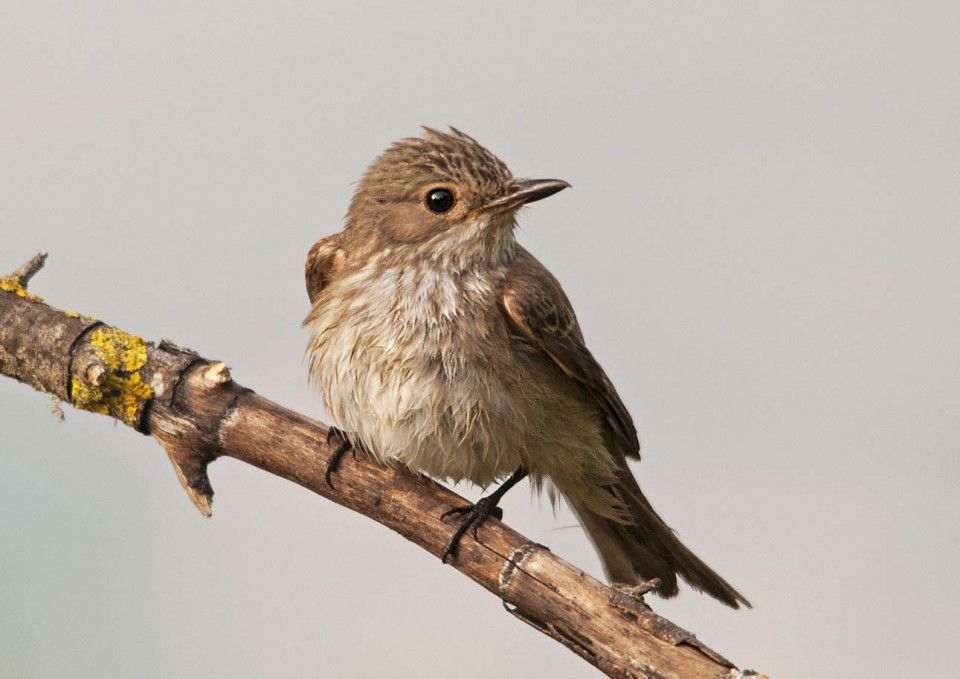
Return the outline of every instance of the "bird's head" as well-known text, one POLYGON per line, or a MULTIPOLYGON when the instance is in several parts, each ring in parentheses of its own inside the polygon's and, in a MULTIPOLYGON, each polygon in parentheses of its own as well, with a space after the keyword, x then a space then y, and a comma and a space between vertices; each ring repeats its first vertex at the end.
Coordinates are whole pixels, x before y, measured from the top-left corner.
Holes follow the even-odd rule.
POLYGON ((445 133, 426 127, 422 137, 404 139, 393 144, 368 167, 352 199, 347 217, 346 233, 376 247, 426 257, 452 258, 465 264, 513 255, 515 213, 523 205, 544 198, 569 186, 568 182, 552 179, 516 179, 503 162, 469 136, 455 129, 445 133))

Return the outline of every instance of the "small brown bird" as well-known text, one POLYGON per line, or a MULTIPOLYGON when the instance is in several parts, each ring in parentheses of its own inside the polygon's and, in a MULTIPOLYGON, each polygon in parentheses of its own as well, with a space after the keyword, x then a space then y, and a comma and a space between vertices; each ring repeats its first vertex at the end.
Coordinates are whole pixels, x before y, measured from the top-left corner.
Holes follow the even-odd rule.
POLYGON ((396 142, 368 167, 350 203, 344 230, 313 245, 306 262, 306 283, 312 307, 304 322, 311 334, 308 349, 311 380, 319 386, 346 448, 356 444, 382 461, 391 460, 443 480, 468 480, 483 487, 507 479, 498 489, 475 505, 447 511, 466 514, 443 557, 452 553, 466 529, 480 525, 507 489, 529 473, 534 487, 565 498, 598 551, 609 580, 631 586, 658 577, 660 596, 671 597, 678 593, 677 577, 734 608, 750 603, 685 547, 645 499, 626 462, 640 457, 635 424, 608 377, 587 348, 572 307, 556 278, 514 239, 518 208, 569 187, 565 181, 515 179, 504 163, 470 137, 452 128, 448 133, 426 128, 423 136, 396 142))

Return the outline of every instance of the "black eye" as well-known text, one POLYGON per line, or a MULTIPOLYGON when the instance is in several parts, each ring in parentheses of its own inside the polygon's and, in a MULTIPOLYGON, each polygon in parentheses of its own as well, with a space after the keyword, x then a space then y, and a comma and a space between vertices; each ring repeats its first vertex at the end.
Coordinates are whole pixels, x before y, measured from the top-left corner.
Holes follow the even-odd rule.
POLYGON ((452 192, 444 188, 434 188, 427 193, 425 200, 426 205, 428 209, 435 213, 440 214, 446 213, 452 209, 455 203, 455 198, 452 192))

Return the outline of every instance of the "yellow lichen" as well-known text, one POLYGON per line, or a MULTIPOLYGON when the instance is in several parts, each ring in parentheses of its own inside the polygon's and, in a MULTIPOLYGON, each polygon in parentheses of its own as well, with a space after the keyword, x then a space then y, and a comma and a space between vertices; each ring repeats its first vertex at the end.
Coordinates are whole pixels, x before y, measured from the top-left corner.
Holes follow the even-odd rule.
POLYGON ((150 386, 142 381, 140 370, 147 361, 146 345, 143 339, 114 328, 98 328, 92 334, 89 341, 97 356, 107 366, 107 378, 101 386, 93 386, 74 378, 71 383, 71 397, 76 407, 104 414, 111 414, 132 426, 137 423, 146 403, 154 395, 150 386))
POLYGON ((34 294, 28 292, 22 284, 19 275, 11 275, 0 277, 0 290, 13 293, 30 301, 37 302, 42 302, 42 298, 34 294))

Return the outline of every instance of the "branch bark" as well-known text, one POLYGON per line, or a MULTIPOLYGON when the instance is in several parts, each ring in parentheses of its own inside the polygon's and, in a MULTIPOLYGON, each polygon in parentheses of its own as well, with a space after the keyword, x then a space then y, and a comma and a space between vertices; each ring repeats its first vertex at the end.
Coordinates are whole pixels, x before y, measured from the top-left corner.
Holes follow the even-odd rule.
MULTIPOLYGON (((361 455, 340 467, 330 488, 322 474, 333 449, 326 443, 327 426, 281 407, 234 382, 226 366, 164 340, 156 345, 92 318, 53 308, 25 289, 27 281, 44 265, 43 253, 0 281, 0 372, 79 408, 110 415, 141 433, 154 437, 164 447, 189 498, 205 516, 210 516, 213 491, 207 473, 207 465, 220 456, 232 457, 284 478, 377 521, 439 557, 454 528, 439 519, 444 510, 466 501, 430 479, 400 468, 381 465, 361 455)), ((506 611, 561 643, 611 677, 732 677, 757 675, 736 670, 733 664, 698 641, 695 636, 653 613, 644 603, 605 585, 492 518, 480 529, 479 542, 465 536, 451 565, 503 600, 506 611)))

